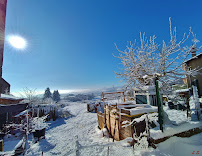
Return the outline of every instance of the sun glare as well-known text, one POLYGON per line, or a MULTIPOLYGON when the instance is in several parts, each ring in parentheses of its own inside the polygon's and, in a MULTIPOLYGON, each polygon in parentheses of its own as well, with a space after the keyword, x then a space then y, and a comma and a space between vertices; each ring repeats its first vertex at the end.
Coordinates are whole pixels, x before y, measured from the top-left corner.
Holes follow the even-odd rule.
POLYGON ((8 37, 8 41, 11 45, 12 46, 17 49, 22 50, 26 48, 27 44, 26 40, 22 37, 20 36, 15 35, 11 35, 9 36, 8 37))

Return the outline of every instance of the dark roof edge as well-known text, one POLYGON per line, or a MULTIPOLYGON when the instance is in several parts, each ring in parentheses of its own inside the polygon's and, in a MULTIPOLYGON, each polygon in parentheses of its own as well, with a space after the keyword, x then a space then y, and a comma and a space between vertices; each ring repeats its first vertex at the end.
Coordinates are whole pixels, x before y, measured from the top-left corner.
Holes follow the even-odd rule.
POLYGON ((186 63, 192 60, 197 59, 200 55, 201 57, 202 53, 201 53, 197 55, 193 57, 192 57, 183 63, 186 63))

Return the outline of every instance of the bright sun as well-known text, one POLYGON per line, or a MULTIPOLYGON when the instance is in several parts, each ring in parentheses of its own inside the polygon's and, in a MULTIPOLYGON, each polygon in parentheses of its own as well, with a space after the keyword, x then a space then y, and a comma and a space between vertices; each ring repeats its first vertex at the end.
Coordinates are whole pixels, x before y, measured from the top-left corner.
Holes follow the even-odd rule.
POLYGON ((26 48, 27 44, 26 40, 24 38, 20 36, 15 35, 11 35, 9 36, 8 37, 8 42, 15 48, 22 50, 26 48))

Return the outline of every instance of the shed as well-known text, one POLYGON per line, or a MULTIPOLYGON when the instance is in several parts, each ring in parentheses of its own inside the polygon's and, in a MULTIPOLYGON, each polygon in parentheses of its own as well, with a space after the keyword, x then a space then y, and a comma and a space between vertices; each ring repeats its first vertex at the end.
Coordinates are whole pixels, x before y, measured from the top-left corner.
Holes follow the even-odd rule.
POLYGON ((146 104, 154 106, 157 106, 157 100, 155 86, 147 85, 149 86, 146 86, 138 88, 133 88, 133 92, 134 100, 135 104, 146 104))
POLYGON ((18 114, 26 109, 28 105, 28 103, 23 103, 25 104, 15 104, 5 105, 1 104, 0 107, 0 129, 2 129, 4 124, 8 123, 12 121, 12 116, 14 116, 18 114))

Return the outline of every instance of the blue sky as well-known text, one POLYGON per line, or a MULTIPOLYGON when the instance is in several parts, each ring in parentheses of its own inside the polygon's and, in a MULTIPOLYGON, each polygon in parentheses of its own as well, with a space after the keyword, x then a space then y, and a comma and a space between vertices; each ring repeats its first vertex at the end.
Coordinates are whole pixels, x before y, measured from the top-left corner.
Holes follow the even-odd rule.
POLYGON ((6 31, 6 35, 13 34, 18 34, 27 39, 28 46, 25 51, 19 51, 11 47, 7 44, 5 45, 4 56, 3 76, 11 85, 11 92, 16 92, 21 90, 26 87, 31 88, 37 88, 37 90, 45 90, 46 86, 52 89, 68 89, 99 88, 121 85, 114 72, 118 70, 120 60, 113 57, 112 53, 118 54, 114 44, 115 42, 120 49, 124 49, 128 41, 133 41, 139 38, 139 32, 145 32, 147 36, 155 34, 158 40, 169 40, 169 23, 168 18, 172 17, 172 24, 177 27, 179 37, 192 26, 194 33, 196 33, 198 39, 202 41, 202 4, 201 0, 180 0, 176 1, 172 0, 168 1, 156 0, 153 1, 149 0, 136 1, 132 0, 123 1, 119 0, 114 1, 78 0, 18 0, 16 1, 8 0, 7 8, 6 31))

